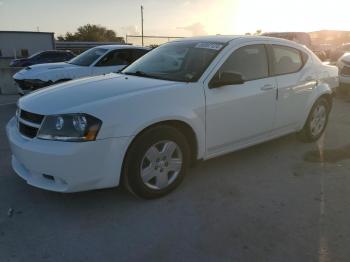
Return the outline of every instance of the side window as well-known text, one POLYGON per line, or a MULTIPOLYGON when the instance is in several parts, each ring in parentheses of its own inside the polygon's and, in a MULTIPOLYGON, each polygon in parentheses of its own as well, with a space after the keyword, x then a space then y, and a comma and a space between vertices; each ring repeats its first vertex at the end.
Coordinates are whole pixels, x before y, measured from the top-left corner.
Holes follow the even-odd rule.
POLYGON ((38 57, 38 58, 43 59, 48 59, 52 58, 52 54, 49 52, 45 52, 41 53, 38 57))
POLYGON ((147 50, 135 49, 133 50, 132 51, 132 61, 135 61, 144 55, 149 51, 147 50))
POLYGON ((305 59, 307 60, 307 58, 304 58, 299 50, 289 47, 284 46, 272 45, 272 73, 275 75, 289 74, 297 72, 303 67, 305 59))
POLYGON ((131 62, 131 54, 130 50, 126 49, 122 49, 118 50, 112 51, 107 54, 100 60, 96 66, 110 66, 125 65, 129 65, 131 62))
POLYGON ((218 73, 226 72, 240 74, 245 81, 254 80, 268 77, 268 63, 266 50, 264 45, 252 45, 248 46, 245 46, 235 50, 225 62, 220 69, 218 73))

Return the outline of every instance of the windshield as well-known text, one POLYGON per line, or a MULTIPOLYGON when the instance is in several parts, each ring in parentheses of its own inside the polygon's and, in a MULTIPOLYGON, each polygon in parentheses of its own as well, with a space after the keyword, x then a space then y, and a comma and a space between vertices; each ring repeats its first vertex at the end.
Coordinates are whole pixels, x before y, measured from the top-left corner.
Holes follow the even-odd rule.
POLYGON ((41 54, 43 52, 37 52, 32 55, 27 58, 29 59, 33 58, 41 54))
POLYGON ((89 66, 99 58, 107 52, 107 49, 99 48, 93 48, 86 51, 69 61, 68 63, 80 66, 89 66))
POLYGON ((174 81, 189 82, 194 82, 198 80, 212 61, 224 46, 222 43, 192 41, 190 42, 175 42, 163 45, 150 52, 138 60, 122 71, 125 74, 135 75, 174 81))

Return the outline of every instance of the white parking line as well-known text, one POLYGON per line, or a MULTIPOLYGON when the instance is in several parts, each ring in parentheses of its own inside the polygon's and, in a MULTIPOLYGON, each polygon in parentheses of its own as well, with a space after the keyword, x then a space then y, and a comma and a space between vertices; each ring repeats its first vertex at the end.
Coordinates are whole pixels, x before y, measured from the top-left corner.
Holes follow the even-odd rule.
POLYGON ((4 106, 16 104, 16 102, 11 102, 13 103, 8 103, 0 104, 0 106, 4 106))

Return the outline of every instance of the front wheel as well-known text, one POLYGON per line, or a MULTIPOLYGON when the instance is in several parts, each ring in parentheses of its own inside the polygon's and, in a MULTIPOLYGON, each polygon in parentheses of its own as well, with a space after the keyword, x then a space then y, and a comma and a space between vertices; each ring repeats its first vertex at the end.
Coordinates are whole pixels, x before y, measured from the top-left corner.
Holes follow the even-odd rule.
POLYGON ((123 171, 123 181, 126 188, 131 192, 140 197, 149 199, 160 197, 169 193, 179 185, 184 177, 189 164, 190 154, 190 150, 187 141, 183 134, 173 127, 165 126, 159 126, 146 131, 137 137, 128 150, 125 161, 123 171))
POLYGON ((330 106, 328 101, 324 98, 319 98, 313 106, 306 122, 303 128, 298 134, 301 139, 305 142, 313 142, 319 139, 325 130, 328 123, 328 119, 330 110, 330 106))

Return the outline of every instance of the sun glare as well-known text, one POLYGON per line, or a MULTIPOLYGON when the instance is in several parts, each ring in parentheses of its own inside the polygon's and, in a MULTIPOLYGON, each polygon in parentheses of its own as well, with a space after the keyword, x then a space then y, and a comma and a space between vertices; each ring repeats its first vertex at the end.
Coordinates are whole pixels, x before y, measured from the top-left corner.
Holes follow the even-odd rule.
POLYGON ((243 34, 247 32, 252 33, 259 29, 265 32, 274 31, 315 31, 324 29, 347 30, 350 23, 350 17, 347 10, 350 5, 349 0, 336 0, 331 2, 322 0, 321 1, 313 0, 306 1, 302 0, 287 1, 269 0, 262 1, 256 0, 239 0, 237 1, 226 1, 222 6, 222 11, 219 16, 213 15, 220 21, 208 26, 210 33, 215 33, 215 31, 219 31, 223 33, 236 33, 243 34))

